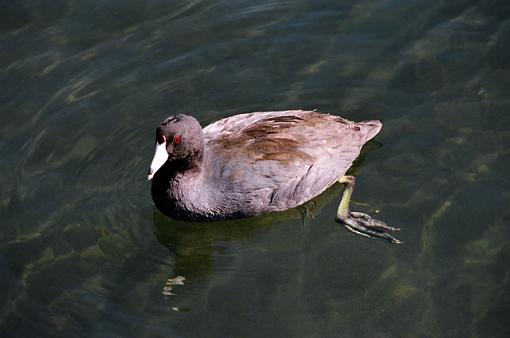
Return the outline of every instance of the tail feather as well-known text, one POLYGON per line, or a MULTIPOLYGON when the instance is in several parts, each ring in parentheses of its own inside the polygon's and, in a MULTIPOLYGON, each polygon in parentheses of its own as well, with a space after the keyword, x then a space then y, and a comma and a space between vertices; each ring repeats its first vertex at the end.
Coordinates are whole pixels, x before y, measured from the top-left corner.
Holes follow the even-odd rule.
POLYGON ((367 136, 366 141, 368 141, 376 136, 380 131, 382 127, 382 123, 378 120, 371 120, 369 121, 363 121, 358 123, 358 125, 363 126, 361 127, 365 129, 365 132, 367 136))

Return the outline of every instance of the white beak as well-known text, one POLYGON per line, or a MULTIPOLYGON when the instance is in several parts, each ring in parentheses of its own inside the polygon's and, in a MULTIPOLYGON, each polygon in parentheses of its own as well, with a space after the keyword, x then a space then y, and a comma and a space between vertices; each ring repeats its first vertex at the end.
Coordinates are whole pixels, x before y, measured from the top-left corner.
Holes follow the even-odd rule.
POLYGON ((148 174, 148 180, 151 180, 158 169, 160 169, 167 160, 169 155, 168 154, 166 148, 166 142, 164 142, 160 144, 156 143, 155 153, 152 161, 150 167, 148 174))

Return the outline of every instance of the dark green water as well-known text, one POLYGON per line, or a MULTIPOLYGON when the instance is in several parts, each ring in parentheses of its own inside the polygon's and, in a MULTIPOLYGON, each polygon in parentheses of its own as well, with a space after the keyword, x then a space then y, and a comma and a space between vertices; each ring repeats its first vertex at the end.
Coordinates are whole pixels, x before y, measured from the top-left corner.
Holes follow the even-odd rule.
POLYGON ((202 1, 1 1, 0 11, 0 337, 509 337, 510 330, 510 1, 502 1, 202 1), (333 221, 340 187, 330 190, 312 205, 315 219, 308 217, 303 224, 298 211, 241 221, 199 225, 174 222, 154 210, 145 176, 152 155, 155 124, 172 112, 195 114, 203 124, 240 112, 287 109, 314 108, 356 120, 379 119, 385 124, 376 144, 354 170, 358 178, 353 209, 370 212, 403 230, 398 236, 407 243, 398 247, 353 235, 333 221), (167 278, 184 275, 184 285, 174 287, 172 296, 161 295, 167 278))

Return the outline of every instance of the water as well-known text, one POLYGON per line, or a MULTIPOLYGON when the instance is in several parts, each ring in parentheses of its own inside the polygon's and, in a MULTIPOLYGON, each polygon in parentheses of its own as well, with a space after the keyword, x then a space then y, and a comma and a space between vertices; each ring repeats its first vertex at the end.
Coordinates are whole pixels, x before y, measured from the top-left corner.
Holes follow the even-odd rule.
POLYGON ((5 1, 0 8, 0 337, 504 337, 510 336, 510 230, 510 117, 510 6, 508 1, 203 1, 5 1), (299 210, 259 218, 213 224, 190 224, 172 221, 154 210, 145 176, 152 155, 155 124, 172 112, 192 113, 204 124, 237 112, 313 107, 355 120, 381 119, 385 128, 354 170, 358 178, 352 209, 369 212, 402 229, 399 237, 407 243, 397 246, 352 235, 333 221, 340 187, 333 188, 307 207, 316 216, 302 221, 299 210), (173 285, 172 296, 162 295, 167 278, 185 277, 184 285, 173 285))

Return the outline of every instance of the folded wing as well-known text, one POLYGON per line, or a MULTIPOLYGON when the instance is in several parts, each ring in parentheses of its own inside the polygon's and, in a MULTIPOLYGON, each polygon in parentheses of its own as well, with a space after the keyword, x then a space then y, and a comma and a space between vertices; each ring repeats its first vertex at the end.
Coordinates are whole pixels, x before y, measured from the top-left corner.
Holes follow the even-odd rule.
POLYGON ((217 163, 223 163, 210 173, 226 186, 221 189, 238 198, 240 194, 247 204, 257 203, 252 207, 263 212, 283 210, 297 206, 315 197, 335 183, 338 178, 344 175, 353 162, 358 156, 363 145, 380 131, 382 124, 378 121, 366 121, 357 123, 332 115, 324 114, 314 111, 291 110, 287 111, 242 114, 220 120, 204 128, 206 152, 217 163))

